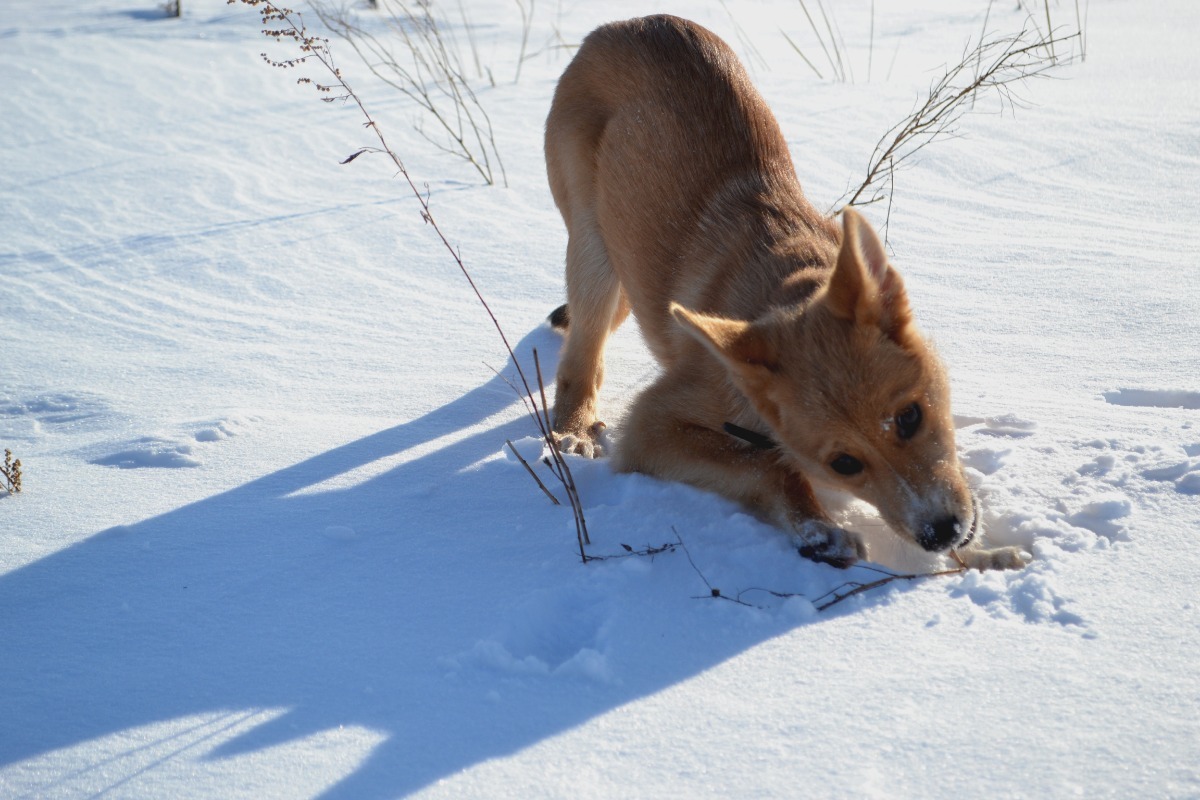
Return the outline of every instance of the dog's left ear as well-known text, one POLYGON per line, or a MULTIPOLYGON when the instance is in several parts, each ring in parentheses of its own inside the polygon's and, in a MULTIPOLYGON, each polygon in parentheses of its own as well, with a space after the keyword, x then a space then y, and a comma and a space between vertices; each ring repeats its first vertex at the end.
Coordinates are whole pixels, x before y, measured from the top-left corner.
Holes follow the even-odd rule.
POLYGON ((838 260, 827 287, 825 302, 835 316, 857 324, 877 326, 888 336, 903 346, 908 339, 912 316, 903 282, 897 271, 889 264, 883 244, 869 223, 851 208, 842 211, 843 235, 838 260))
POLYGON ((671 303, 670 312, 683 329, 702 343, 735 375, 746 377, 759 373, 774 373, 777 368, 777 354, 773 342, 759 329, 750 322, 719 317, 691 311, 676 303, 671 303))
POLYGON ((726 369, 736 385, 770 425, 779 425, 779 409, 772 388, 775 384, 779 367, 778 349, 770 331, 752 323, 689 311, 677 303, 671 303, 670 313, 685 331, 704 345, 726 369))

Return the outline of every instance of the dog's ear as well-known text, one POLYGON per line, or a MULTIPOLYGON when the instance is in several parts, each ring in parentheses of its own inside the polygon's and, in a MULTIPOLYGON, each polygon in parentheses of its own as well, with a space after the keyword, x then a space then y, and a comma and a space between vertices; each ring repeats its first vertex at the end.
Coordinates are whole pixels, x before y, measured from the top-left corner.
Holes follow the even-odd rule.
POLYGON ((736 375, 747 376, 758 373, 774 373, 778 367, 777 353, 773 342, 759 329, 749 322, 708 315, 687 310, 677 303, 671 303, 670 310, 677 322, 691 335, 703 344, 728 368, 736 375))
POLYGON ((671 314, 684 330, 704 345, 724 366, 738 388, 772 427, 778 427, 780 420, 779 406, 773 390, 779 368, 778 349, 768 330, 748 322, 707 315, 690 311, 673 302, 670 307, 671 314))
POLYGON ((843 235, 837 263, 826 290, 825 303, 835 316, 857 324, 876 326, 902 346, 910 338, 911 312, 903 282, 897 271, 889 264, 883 244, 870 224, 851 208, 842 211, 843 235))

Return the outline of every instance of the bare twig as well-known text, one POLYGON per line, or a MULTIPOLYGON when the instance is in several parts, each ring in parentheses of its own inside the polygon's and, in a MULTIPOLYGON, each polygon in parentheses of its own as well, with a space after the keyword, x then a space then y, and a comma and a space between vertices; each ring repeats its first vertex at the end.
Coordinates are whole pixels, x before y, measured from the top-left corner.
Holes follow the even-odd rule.
MULTIPOLYGON (((982 42, 987 39, 987 33, 988 23, 990 19, 990 13, 994 0, 989 0, 985 13, 983 24, 979 36, 979 41, 982 42)), ((977 48, 976 53, 977 60, 975 73, 977 77, 982 66, 982 60, 983 54, 981 49, 977 48)), ((971 96, 971 107, 974 108, 975 96, 971 96)))
MULTIPOLYGON (((831 36, 836 32, 836 39, 841 45, 834 50, 838 55, 845 54, 845 64, 843 70, 843 80, 845 80, 848 73, 850 83, 856 83, 855 77, 849 51, 836 16, 832 12, 832 5, 831 11, 826 20, 827 26, 831 20, 833 28, 831 36)), ((823 16, 826 14, 822 0, 817 0, 818 4, 821 9, 823 16)))
POLYGON ((547 402, 544 383, 540 367, 540 362, 536 348, 533 348, 533 355, 539 390, 542 402, 542 412, 546 429, 550 429, 552 426, 549 414, 549 407, 547 402))
POLYGON ((463 0, 458 0, 458 7, 460 16, 468 41, 472 56, 476 77, 482 79, 484 73, 475 36, 475 31, 474 26, 468 16, 466 10, 463 0))
MULTIPOLYGON (((1048 34, 1054 30, 1051 21, 1049 6, 1049 0, 1044 0, 1044 5, 1046 20, 1048 34)), ((1057 57, 1055 53, 1054 40, 1052 36, 1048 35, 1048 42, 1052 61, 1056 61, 1057 57)))
POLYGON ((719 0, 720 4, 725 12, 744 51, 746 63, 752 72, 755 67, 768 69, 768 64, 743 27, 738 21, 737 17, 729 7, 726 0, 719 0))
POLYGON ((748 607, 756 607, 741 600, 740 596, 730 596, 722 593, 720 589, 713 586, 697 566, 688 549, 675 527, 671 526, 671 530, 675 534, 678 544, 683 550, 692 568, 705 584, 709 591, 707 595, 693 597, 693 599, 715 599, 724 600, 748 607))
POLYGON ((780 32, 788 43, 797 53, 808 66, 812 69, 819 79, 823 80, 824 79, 822 74, 797 45, 786 32, 780 29, 780 32))
POLYGON ((665 543, 659 546, 653 546, 647 545, 640 549, 636 549, 626 544, 620 545, 625 552, 608 555, 588 555, 588 561, 605 561, 636 557, 648 557, 652 559, 656 556, 665 553, 673 553, 678 548, 678 543, 665 543))
POLYGON ((818 611, 823 611, 851 597, 874 589, 898 580, 914 580, 922 578, 937 577, 960 574, 966 570, 962 567, 928 573, 906 574, 889 573, 882 570, 869 569, 883 573, 884 577, 868 583, 862 583, 849 581, 842 584, 814 601, 814 605, 818 611))
POLYGON ((521 454, 517 450, 511 441, 506 439, 506 443, 510 450, 534 480, 538 486, 555 505, 562 505, 557 498, 544 484, 521 454))
MULTIPOLYGON (((804 0, 799 0, 800 5, 809 23, 811 28, 828 60, 832 72, 835 78, 844 82, 845 78, 844 73, 838 69, 838 65, 840 58, 836 61, 827 48, 819 29, 808 10, 804 0)), ((831 42, 832 46, 836 49, 836 42, 831 42)))
POLYGON ((847 74, 845 65, 843 63, 841 49, 838 45, 838 38, 835 34, 828 15, 825 10, 823 0, 817 0, 818 8, 823 18, 828 33, 830 38, 830 43, 837 61, 837 71, 842 82, 847 81, 847 74))
POLYGON ((1086 34, 1088 7, 1087 0, 1085 2, 1082 20, 1080 16, 1079 0, 1075 0, 1075 4, 1076 26, 1080 33, 1080 43, 1081 53, 1080 57, 1081 61, 1086 61, 1086 34))
MULTIPOLYGON (((418 2, 411 5, 404 0, 384 0, 379 4, 401 46, 397 49, 357 24, 348 8, 333 6, 329 0, 310 0, 310 4, 322 23, 351 46, 372 74, 413 102, 422 112, 422 120, 432 121, 437 135, 428 133, 420 119, 414 126, 418 133, 439 150, 468 162, 489 185, 496 184, 495 163, 501 181, 507 186, 505 170, 495 143, 490 119, 464 72, 457 49, 448 44, 440 23, 428 3, 418 2)), ((468 35, 473 44, 473 35, 468 28, 468 35)))
POLYGON ((875 25, 875 5, 874 0, 872 0, 871 7, 868 60, 867 83, 871 82, 875 25))
POLYGON ((515 72, 513 82, 515 84, 519 82, 522 66, 526 59, 526 53, 533 17, 535 5, 535 0, 529 0, 529 5, 527 10, 524 0, 515 0, 521 14, 522 24, 522 34, 520 48, 515 72))
POLYGON ((897 57, 900 46, 901 40, 898 38, 895 46, 893 50, 893 54, 889 64, 888 72, 885 76, 885 82, 890 81, 897 57))
MULTIPOLYGON (((569 466, 563 458, 548 422, 548 413, 541 412, 528 379, 500 323, 475 282, 460 254, 452 245, 433 214, 428 193, 422 192, 399 156, 388 144, 382 129, 368 111, 361 97, 351 88, 334 62, 327 39, 309 33, 300 14, 267 0, 227 0, 228 5, 238 2, 257 9, 265 26, 264 35, 275 40, 292 40, 298 47, 302 55, 293 59, 273 60, 264 53, 262 57, 272 66, 290 68, 313 62, 332 77, 333 83, 327 86, 314 83, 310 78, 301 78, 300 82, 316 86, 319 91, 329 94, 335 86, 342 92, 339 98, 353 103, 359 110, 364 120, 363 126, 372 132, 379 144, 379 148, 362 148, 345 162, 369 150, 384 154, 404 179, 419 205, 421 217, 431 228, 464 277, 498 334, 516 370, 523 392, 517 393, 528 400, 526 408, 550 450, 556 466, 556 475, 564 482, 574 513, 581 558, 586 563, 589 559, 584 550, 584 544, 590 544, 581 502, 569 466)), ((539 386, 544 404, 545 394, 535 351, 534 357, 539 377, 539 386)))
MULTIPOLYGON (((523 36, 518 60, 523 63, 546 54, 562 51, 574 52, 581 45, 577 42, 573 43, 566 40, 562 33, 561 26, 564 11, 562 0, 558 0, 557 7, 552 19, 549 23, 550 32, 544 39, 541 47, 535 50, 529 51, 527 39, 531 33, 534 7, 534 0, 530 0, 529 10, 527 17, 522 4, 522 24, 523 36)), ((516 0, 520 5, 524 0, 516 0)), ((520 65, 516 74, 520 75, 520 65)))
POLYGON ((1053 42, 1061 42, 1078 37, 1078 33, 1056 38, 1034 36, 1026 29, 1018 34, 984 41, 964 54, 960 62, 932 84, 926 98, 911 115, 888 130, 876 145, 863 180, 857 188, 847 194, 846 206, 860 206, 883 199, 881 186, 892 179, 895 171, 905 166, 914 155, 936 140, 957 135, 957 124, 970 109, 970 105, 981 92, 994 92, 998 97, 1002 108, 1019 106, 1020 100, 1014 93, 1015 86, 1028 79, 1044 76, 1051 69, 1067 60, 1049 58, 1046 54, 1053 42))
POLYGON ((545 440, 551 452, 551 458, 556 467, 555 472, 564 485, 575 519, 577 538, 581 558, 585 564, 589 559, 584 547, 591 544, 582 505, 572 473, 563 455, 549 422, 549 415, 544 384, 537 352, 534 348, 533 355, 539 390, 542 400, 542 414, 538 421, 545 440))
MULTIPOLYGON (((851 597, 900 580, 912 580, 961 574, 968 569, 956 552, 952 552, 960 567, 927 573, 916 573, 908 574, 894 573, 865 564, 858 564, 857 568, 881 574, 881 578, 869 582, 847 581, 815 599, 813 604, 817 611, 823 611, 851 597)), ((676 528, 672 525, 671 530, 693 569, 708 589, 708 594, 694 597, 692 599, 721 599, 751 608, 763 608, 742 599, 745 594, 752 592, 762 592, 780 599, 806 596, 802 593, 784 592, 758 587, 752 587, 738 591, 735 595, 729 595, 711 584, 695 562, 676 528)))

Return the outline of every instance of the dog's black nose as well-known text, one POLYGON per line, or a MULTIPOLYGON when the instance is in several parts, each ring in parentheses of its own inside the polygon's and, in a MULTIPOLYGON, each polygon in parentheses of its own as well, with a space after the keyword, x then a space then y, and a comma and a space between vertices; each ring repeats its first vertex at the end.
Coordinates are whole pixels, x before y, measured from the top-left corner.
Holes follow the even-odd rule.
POLYGON ((928 551, 937 551, 945 549, 955 544, 960 540, 962 533, 962 526, 957 517, 950 516, 935 521, 925 527, 920 544, 928 551))

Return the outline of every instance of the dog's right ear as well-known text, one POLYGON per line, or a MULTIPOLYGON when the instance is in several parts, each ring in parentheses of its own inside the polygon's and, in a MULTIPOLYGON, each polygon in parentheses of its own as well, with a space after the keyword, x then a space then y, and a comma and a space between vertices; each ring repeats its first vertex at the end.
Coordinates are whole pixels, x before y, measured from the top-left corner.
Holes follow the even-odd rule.
POLYGON ((842 211, 843 233, 838 259, 825 294, 825 304, 837 317, 861 325, 876 326, 896 342, 903 345, 908 341, 912 317, 903 281, 894 268, 889 264, 883 244, 869 223, 851 208, 842 211))

